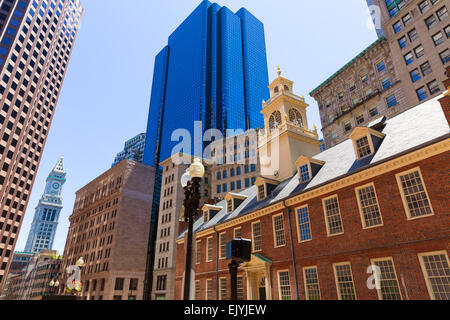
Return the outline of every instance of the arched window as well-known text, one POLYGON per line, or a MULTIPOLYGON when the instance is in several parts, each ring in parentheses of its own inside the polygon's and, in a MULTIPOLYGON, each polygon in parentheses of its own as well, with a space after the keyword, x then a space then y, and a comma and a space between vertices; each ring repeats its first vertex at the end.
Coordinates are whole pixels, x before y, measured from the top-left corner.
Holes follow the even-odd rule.
POLYGON ((303 120, 301 115, 299 111, 295 109, 290 109, 289 112, 289 120, 292 124, 297 125, 303 127, 303 120))
POLYGON ((275 111, 270 117, 269 122, 270 129, 274 129, 279 127, 281 125, 282 119, 281 114, 279 111, 275 111))
POLYGON ((279 88, 277 87, 274 88, 274 93, 278 93, 279 92, 279 88))
POLYGON ((289 92, 289 87, 286 85, 284 85, 284 91, 289 92))

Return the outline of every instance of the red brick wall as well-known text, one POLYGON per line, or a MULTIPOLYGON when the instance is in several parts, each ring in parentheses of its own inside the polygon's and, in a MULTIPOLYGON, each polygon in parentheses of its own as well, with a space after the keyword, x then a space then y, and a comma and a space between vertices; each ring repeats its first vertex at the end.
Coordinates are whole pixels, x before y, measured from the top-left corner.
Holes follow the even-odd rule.
MULTIPOLYGON (((410 299, 430 299, 419 263, 417 253, 445 250, 449 251, 450 235, 449 189, 450 153, 448 152, 414 164, 340 190, 291 207, 291 216, 294 246, 296 257, 299 293, 300 299, 305 299, 303 267, 317 266, 322 299, 338 299, 332 263, 351 261, 357 299, 377 299, 377 291, 367 289, 366 282, 369 276, 366 272, 372 258, 392 257, 396 271, 403 298, 407 299, 400 279, 403 274, 410 299), (395 175, 416 167, 420 167, 435 215, 429 217, 408 221, 403 205, 395 175), (374 182, 384 226, 363 230, 355 192, 355 187, 374 182), (322 199, 335 194, 338 195, 341 213, 345 234, 328 238, 322 204, 322 199), (313 241, 298 243, 295 208, 308 204, 312 235, 313 241)), ((271 269, 272 283, 272 299, 278 299, 278 279, 277 270, 290 269, 291 295, 295 300, 294 280, 289 237, 287 216, 284 217, 286 243, 285 247, 274 249, 272 215, 267 215, 260 218, 263 238, 263 251, 259 253, 274 262, 271 269)), ((214 234, 213 262, 206 263, 206 238, 202 238, 201 255, 201 264, 196 267, 196 280, 201 280, 201 298, 204 299, 206 279, 213 279, 213 299, 215 299, 216 239, 214 234)), ((181 278, 184 266, 184 254, 183 245, 178 245, 177 274, 178 279, 176 291, 177 300, 181 297, 181 278)), ((241 225, 243 238, 251 238, 251 221, 241 225)), ((228 276, 228 261, 220 260, 219 265, 220 276, 228 276)), ((227 231, 227 241, 233 237, 233 227, 227 231)), ((246 285, 245 274, 244 279, 244 288, 246 285)))

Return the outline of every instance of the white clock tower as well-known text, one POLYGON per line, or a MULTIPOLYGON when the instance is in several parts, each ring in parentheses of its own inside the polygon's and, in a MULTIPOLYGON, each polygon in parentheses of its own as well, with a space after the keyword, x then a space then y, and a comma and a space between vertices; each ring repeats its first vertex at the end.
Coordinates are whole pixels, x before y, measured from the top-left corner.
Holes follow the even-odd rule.
POLYGON ((60 213, 63 207, 62 204, 62 188, 66 180, 66 173, 64 167, 64 158, 61 157, 54 168, 50 173, 46 181, 46 187, 44 193, 35 210, 35 213, 30 232, 26 243, 25 252, 38 253, 44 249, 52 249, 60 213))

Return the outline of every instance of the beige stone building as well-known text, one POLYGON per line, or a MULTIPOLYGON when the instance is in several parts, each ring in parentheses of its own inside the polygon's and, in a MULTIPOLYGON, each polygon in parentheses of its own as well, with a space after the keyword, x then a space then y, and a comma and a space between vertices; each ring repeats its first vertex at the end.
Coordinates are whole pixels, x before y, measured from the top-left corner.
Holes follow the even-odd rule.
POLYGON ((212 161, 210 165, 211 177, 211 199, 216 201, 223 200, 228 192, 239 192, 254 185, 260 172, 260 163, 258 153, 258 131, 249 131, 242 134, 213 142, 210 146, 212 161))
POLYGON ((404 91, 404 87, 396 72, 388 41, 383 36, 367 48, 313 91, 309 94, 318 102, 321 118, 323 135, 327 149, 346 140, 356 126, 365 126, 374 120, 383 116, 390 118, 410 107, 409 103, 404 91))
POLYGON ((87 300, 141 300, 143 296, 148 241, 149 235, 152 200, 154 181, 154 168, 129 160, 124 160, 88 184, 77 192, 73 213, 70 217, 70 226, 65 248, 61 293, 65 291, 65 284, 68 277, 65 271, 68 266, 74 265, 82 256, 86 265, 82 268, 81 280, 83 285, 81 296, 87 300))
POLYGON ((382 116, 389 118, 441 94, 445 89, 442 83, 446 79, 445 70, 450 61, 450 20, 448 11, 450 4, 449 0, 393 0, 388 3, 384 0, 367 0, 369 6, 377 6, 379 14, 374 20, 382 25, 377 30, 379 39, 310 93, 319 105, 325 143, 328 148, 340 143, 347 139, 355 126, 366 125, 373 120, 382 116))
POLYGON ((449 15, 450 1, 446 0, 392 0, 388 6, 384 0, 374 0, 375 4, 380 7, 382 28, 390 45, 392 60, 407 99, 408 107, 412 107, 439 95, 445 91, 443 81, 447 79, 444 68, 450 64, 450 20, 449 15))

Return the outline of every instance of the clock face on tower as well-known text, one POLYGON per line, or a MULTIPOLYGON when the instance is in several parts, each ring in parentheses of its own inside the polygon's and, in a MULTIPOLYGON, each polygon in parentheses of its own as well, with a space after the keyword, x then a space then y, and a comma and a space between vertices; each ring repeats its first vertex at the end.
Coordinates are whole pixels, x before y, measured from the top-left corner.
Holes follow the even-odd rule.
POLYGON ((55 183, 52 184, 52 188, 55 190, 58 190, 60 186, 60 184, 55 182, 55 183))

